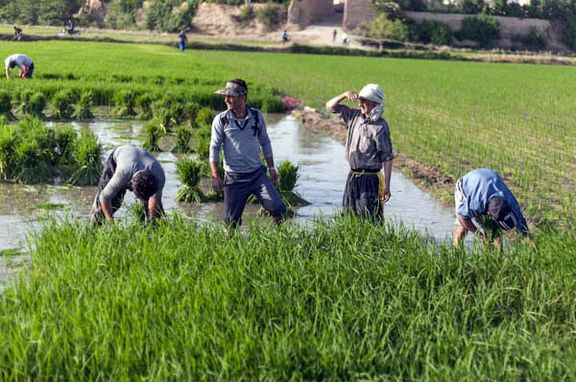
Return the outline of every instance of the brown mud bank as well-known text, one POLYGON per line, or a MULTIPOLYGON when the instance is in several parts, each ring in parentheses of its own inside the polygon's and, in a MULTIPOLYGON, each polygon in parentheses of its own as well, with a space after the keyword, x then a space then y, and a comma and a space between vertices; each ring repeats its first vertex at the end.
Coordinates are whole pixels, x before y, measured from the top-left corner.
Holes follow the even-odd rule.
MULTIPOLYGON (((430 193, 448 207, 452 206, 453 201, 452 196, 455 179, 442 174, 433 168, 408 157, 404 153, 394 150, 394 168, 400 171, 406 176, 410 178, 417 186, 430 193)), ((318 131, 326 134, 343 144, 345 144, 347 132, 343 124, 337 118, 325 115, 314 109, 306 107, 305 108, 292 111, 292 115, 305 127, 314 131, 318 131)))

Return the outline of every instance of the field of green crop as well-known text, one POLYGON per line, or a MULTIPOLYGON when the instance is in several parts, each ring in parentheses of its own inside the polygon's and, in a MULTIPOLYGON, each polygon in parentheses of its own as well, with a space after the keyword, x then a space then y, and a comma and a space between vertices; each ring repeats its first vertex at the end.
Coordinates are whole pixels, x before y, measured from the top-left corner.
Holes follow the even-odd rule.
MULTIPOLYGON (((229 79, 243 76, 251 85, 250 98, 256 106, 278 107, 275 91, 294 96, 319 109, 333 95, 377 81, 385 88, 394 148, 452 181, 470 169, 486 165, 502 172, 532 219, 563 223, 557 231, 543 224, 532 242, 512 242, 500 253, 478 247, 454 249, 393 226, 365 224, 345 217, 300 228, 289 222, 277 230, 266 225, 248 227, 229 239, 220 225, 202 225, 175 214, 153 226, 119 225, 93 229, 77 222, 55 223, 30 240, 31 266, 22 271, 13 284, 0 292, 0 380, 415 380, 575 380, 576 345, 574 334, 576 322, 576 236, 568 227, 573 224, 576 122, 571 68, 324 56, 205 51, 180 52, 167 46, 81 42, 0 43, 0 54, 27 53, 36 61, 35 80, 0 80, 0 89, 16 107, 30 91, 51 100, 63 91, 100 93, 100 106, 129 107, 138 105, 118 104, 119 94, 188 101, 218 110, 223 108, 222 100, 211 93, 229 79)), ((450 199, 452 184, 430 185, 441 198, 450 199)))
POLYGON ((573 228, 576 209, 576 104, 573 98, 575 87, 573 79, 574 68, 558 66, 478 63, 421 60, 259 53, 235 53, 233 61, 227 60, 228 52, 203 51, 195 53, 205 61, 210 60, 214 63, 221 63, 249 78, 263 82, 322 110, 326 101, 345 90, 360 89, 364 84, 372 82, 381 84, 386 94, 386 117, 390 123, 393 143, 395 149, 426 166, 430 166, 440 174, 442 179, 451 180, 448 184, 433 184, 431 189, 444 200, 451 200, 453 181, 468 171, 478 167, 491 167, 502 174, 531 218, 537 221, 557 222, 573 228))
POLYGON ((533 244, 514 246, 503 254, 490 251, 452 249, 448 243, 440 247, 402 229, 341 219, 307 228, 288 225, 277 231, 265 226, 252 227, 228 239, 219 225, 202 225, 175 216, 155 227, 119 226, 95 230, 73 223, 49 227, 33 241, 33 268, 22 276, 13 289, 5 289, 0 298, 0 380, 73 380, 373 380, 559 380, 575 378, 576 342, 573 332, 576 319, 576 236, 542 232, 533 244))

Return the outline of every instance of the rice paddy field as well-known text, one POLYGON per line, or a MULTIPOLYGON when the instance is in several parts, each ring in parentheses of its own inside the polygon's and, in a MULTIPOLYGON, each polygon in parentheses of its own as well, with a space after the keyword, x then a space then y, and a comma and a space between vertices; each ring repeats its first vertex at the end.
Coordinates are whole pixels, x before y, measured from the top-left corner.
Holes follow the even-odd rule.
POLYGON ((57 119, 60 92, 95 95, 92 104, 99 113, 112 108, 142 112, 144 103, 134 101, 147 95, 159 108, 168 98, 220 111, 225 105, 211 93, 233 77, 248 79, 254 105, 273 111, 281 109, 279 94, 287 94, 319 109, 332 96, 374 81, 383 85, 394 147, 399 152, 439 173, 446 184, 431 183, 428 188, 441 199, 449 201, 453 180, 475 167, 491 167, 502 173, 530 218, 540 224, 531 241, 510 241, 501 253, 475 245, 458 249, 388 223, 368 224, 349 218, 336 218, 303 227, 290 222, 277 229, 266 223, 254 224, 228 238, 220 224, 201 224, 178 213, 144 229, 136 220, 95 229, 79 221, 52 222, 28 241, 31 260, 0 293, 0 380, 514 380, 575 380, 576 344, 576 237, 574 231, 574 177, 576 169, 573 68, 563 67, 212 51, 185 51, 158 45, 56 41, 0 44, 0 54, 26 53, 36 61, 35 79, 0 81, 0 90, 16 118, 21 118, 26 94, 41 94, 47 101, 43 106, 44 119, 57 119))

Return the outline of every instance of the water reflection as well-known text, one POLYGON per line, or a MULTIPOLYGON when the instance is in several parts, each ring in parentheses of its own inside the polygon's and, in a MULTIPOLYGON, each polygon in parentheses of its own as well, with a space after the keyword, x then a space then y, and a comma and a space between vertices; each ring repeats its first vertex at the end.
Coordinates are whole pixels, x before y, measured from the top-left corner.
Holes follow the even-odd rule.
MULTIPOLYGON (((277 164, 286 159, 300 165, 300 177, 296 191, 312 204, 298 209, 295 221, 305 224, 320 216, 330 217, 337 213, 340 207, 348 166, 344 158, 344 146, 331 138, 311 131, 299 125, 298 121, 290 116, 271 115, 266 117, 277 164)), ((96 191, 96 187, 42 186, 25 186, 9 184, 0 184, 0 222, 5 229, 0 232, 0 250, 11 248, 24 248, 25 234, 39 226, 38 221, 47 216, 70 216, 74 218, 87 219, 92 201, 96 191)), ((452 211, 444 208, 427 194, 421 191, 399 173, 394 172, 392 178, 392 199, 385 207, 386 217, 422 232, 426 232, 437 239, 444 239, 452 235, 454 219, 452 211)), ((222 203, 211 203, 199 205, 180 204, 175 202, 175 196, 181 184, 176 175, 176 154, 163 152, 156 155, 166 171, 166 183, 164 191, 164 204, 167 211, 178 210, 204 221, 216 221, 223 218, 222 203)), ((124 144, 138 144, 142 141, 143 123, 132 121, 99 121, 87 123, 73 122, 72 126, 77 129, 90 128, 104 145, 106 158, 114 147, 124 144)), ((255 217, 257 208, 252 206, 247 209, 247 216, 255 217)), ((121 208, 117 216, 120 220, 126 216, 127 208, 121 208)), ((135 202, 132 193, 127 193, 126 200, 127 204, 135 202)))

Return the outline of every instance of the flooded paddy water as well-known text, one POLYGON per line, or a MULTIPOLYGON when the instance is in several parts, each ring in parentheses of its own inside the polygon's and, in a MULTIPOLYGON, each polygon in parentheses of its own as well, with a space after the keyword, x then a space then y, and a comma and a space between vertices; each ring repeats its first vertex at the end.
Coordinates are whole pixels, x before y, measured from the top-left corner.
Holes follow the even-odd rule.
MULTIPOLYGON (((268 131, 271 138, 277 164, 286 159, 300 166, 298 186, 295 191, 312 204, 297 209, 295 218, 297 222, 305 224, 319 217, 329 218, 339 211, 348 168, 344 155, 343 145, 332 138, 306 129, 294 117, 281 115, 267 115, 268 131)), ((25 247, 26 234, 40 225, 48 216, 87 219, 91 204, 96 191, 96 187, 86 187, 2 184, 0 186, 0 224, 3 228, 0 232, 0 251, 25 247)), ((398 172, 393 172, 391 189, 392 197, 385 207, 385 217, 440 240, 451 237, 454 221, 453 212, 445 207, 415 186, 411 181, 398 172)), ((166 181, 163 200, 166 211, 178 210, 204 221, 217 221, 223 218, 222 203, 209 203, 198 205, 190 205, 175 202, 175 196, 181 184, 176 174, 176 163, 178 158, 175 154, 165 151, 156 155, 166 171, 166 181)), ((125 144, 141 144, 144 124, 139 121, 111 121, 71 122, 75 128, 90 128, 104 145, 106 157, 115 146, 125 144)), ((127 210, 123 207, 116 216, 121 219, 126 216, 127 210)), ((134 199, 131 193, 127 193, 126 203, 133 203, 134 199)), ((252 215, 256 209, 248 209, 248 216, 252 215)))
MULTIPOLYGON (((311 204, 296 209, 295 221, 301 224, 308 224, 318 217, 329 218, 338 213, 348 170, 343 145, 332 138, 305 128, 293 117, 282 115, 268 115, 266 118, 277 164, 286 159, 300 166, 298 185, 295 190, 311 204)), ((10 255, 13 251, 26 252, 26 238, 29 233, 38 229, 48 217, 87 220, 96 187, 51 186, 41 185, 24 185, 0 183, 0 245, 0 276, 0 280, 5 279, 10 273, 9 269, 25 262, 21 256, 10 255)), ((454 213, 419 189, 399 172, 393 172, 391 188, 392 197, 385 207, 385 217, 395 222, 429 235, 440 241, 450 238, 454 225, 454 213)), ((181 184, 176 174, 177 156, 170 152, 162 152, 156 155, 166 171, 166 182, 163 199, 166 212, 179 211, 202 221, 221 221, 224 215, 223 203, 209 203, 194 205, 175 202, 175 196, 181 184)), ((124 144, 141 144, 143 132, 143 121, 111 121, 71 122, 76 129, 90 128, 103 144, 106 158, 114 147, 124 144)), ((257 206, 250 206, 246 212, 247 216, 257 217, 257 206)), ((126 218, 127 210, 124 206, 115 216, 120 219, 126 218)), ((127 193, 125 206, 135 201, 131 193, 127 193)))

